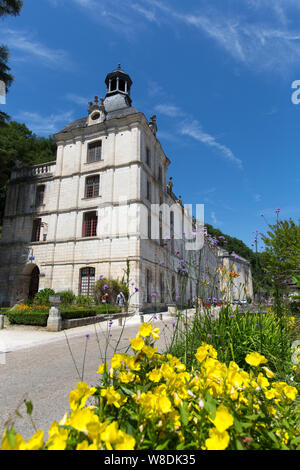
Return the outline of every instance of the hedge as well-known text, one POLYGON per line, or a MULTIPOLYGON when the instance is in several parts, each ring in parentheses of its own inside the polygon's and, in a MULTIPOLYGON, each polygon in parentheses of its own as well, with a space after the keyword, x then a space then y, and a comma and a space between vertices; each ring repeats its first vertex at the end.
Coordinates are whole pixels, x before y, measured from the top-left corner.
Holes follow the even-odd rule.
MULTIPOLYGON (((10 312, 12 311, 6 313, 10 323, 11 324, 18 324, 40 326, 47 326, 47 322, 49 313, 47 312, 33 312, 29 313, 19 312, 10 312)), ((120 309, 116 307, 107 305, 100 306, 93 309, 70 310, 62 311, 61 312, 62 321, 63 320, 75 319, 96 316, 100 314, 113 313, 119 313, 120 309)))

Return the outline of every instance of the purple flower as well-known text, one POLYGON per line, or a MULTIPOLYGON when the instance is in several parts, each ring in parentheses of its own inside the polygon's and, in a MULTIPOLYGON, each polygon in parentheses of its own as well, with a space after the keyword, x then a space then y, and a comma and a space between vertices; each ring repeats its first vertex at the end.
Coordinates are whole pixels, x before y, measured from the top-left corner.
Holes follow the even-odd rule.
POLYGON ((156 293, 152 293, 152 297, 156 298, 157 296, 157 294, 156 293))
POLYGON ((174 326, 175 328, 176 323, 174 320, 172 323, 173 328, 174 326))
POLYGON ((176 300, 180 299, 180 296, 178 294, 176 297, 176 300))
POLYGON ((88 340, 90 338, 90 334, 86 334, 85 336, 88 340))
POLYGON ((104 279, 104 275, 101 274, 99 277, 99 281, 100 280, 104 279))
POLYGON ((162 261, 158 264, 163 265, 165 264, 164 261, 162 261))
POLYGON ((133 287, 135 283, 133 282, 131 284, 133 287))
POLYGON ((137 287, 135 287, 135 292, 139 292, 141 290, 137 287))
POLYGON ((157 320, 157 316, 155 314, 153 317, 154 320, 157 320))
POLYGON ((278 207, 275 211, 276 215, 277 214, 279 213, 281 209, 279 208, 278 207))
POLYGON ((235 318, 235 316, 234 315, 230 315, 231 318, 235 318))
POLYGON ((104 290, 107 290, 108 289, 108 285, 105 284, 103 287, 104 290))
POLYGON ((208 334, 208 337, 211 338, 212 338, 212 334, 208 334))

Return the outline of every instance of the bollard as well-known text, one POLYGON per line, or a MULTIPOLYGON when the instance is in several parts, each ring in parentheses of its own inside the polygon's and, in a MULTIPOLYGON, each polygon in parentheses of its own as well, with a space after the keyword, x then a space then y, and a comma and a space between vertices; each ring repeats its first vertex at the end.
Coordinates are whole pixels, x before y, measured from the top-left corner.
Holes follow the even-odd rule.
POLYGON ((4 315, 0 315, 0 329, 4 329, 4 315))
POLYGON ((159 319, 162 320, 163 320, 163 315, 161 312, 159 315, 159 319))
POLYGON ((122 326, 122 320, 124 319, 120 318, 118 320, 118 325, 121 326, 122 326))

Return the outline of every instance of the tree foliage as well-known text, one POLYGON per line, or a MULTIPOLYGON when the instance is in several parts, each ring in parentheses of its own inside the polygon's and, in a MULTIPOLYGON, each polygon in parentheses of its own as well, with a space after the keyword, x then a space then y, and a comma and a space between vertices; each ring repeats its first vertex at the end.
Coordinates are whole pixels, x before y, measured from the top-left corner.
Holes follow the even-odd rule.
POLYGON ((300 274, 300 225, 295 223, 292 219, 280 221, 273 225, 269 225, 269 229, 266 235, 261 235, 266 248, 263 254, 262 261, 265 271, 271 275, 274 282, 275 287, 279 289, 283 289, 293 284, 293 277, 300 274))
MULTIPOLYGON (((9 52, 8 48, 4 45, 0 45, 0 81, 4 82, 6 91, 7 92, 13 81, 13 77, 10 73, 10 68, 8 65, 9 52)), ((0 0, 0 17, 7 15, 11 15, 15 16, 19 14, 23 4, 23 0, 0 0)), ((5 125, 9 120, 9 116, 4 112, 0 110, 0 126, 5 125)))
POLYGON ((254 293, 263 292, 268 295, 272 288, 271 279, 267 276, 262 267, 261 259, 262 255, 261 253, 255 253, 241 240, 223 233, 221 230, 215 228, 209 224, 205 224, 207 228, 208 233, 212 236, 218 238, 218 246, 224 249, 230 253, 235 253, 240 256, 246 259, 250 262, 251 266, 252 275, 253 281, 253 287, 254 293), (225 240, 222 238, 219 237, 225 237, 225 240))
POLYGON ((23 0, 0 0, 0 17, 6 15, 11 15, 15 16, 19 14, 21 9, 23 5, 23 0))
POLYGON ((38 137, 29 130, 26 125, 12 121, 5 126, 0 127, 0 221, 2 220, 4 208, 6 192, 11 172, 17 165, 21 167, 52 161, 56 159, 56 144, 53 137, 38 137))

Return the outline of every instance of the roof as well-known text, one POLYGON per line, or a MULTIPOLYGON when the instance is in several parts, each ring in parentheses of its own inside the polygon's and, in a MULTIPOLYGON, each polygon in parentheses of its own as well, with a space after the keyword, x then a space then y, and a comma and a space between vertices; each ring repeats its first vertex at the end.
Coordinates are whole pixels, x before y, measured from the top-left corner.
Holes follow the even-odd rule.
MULTIPOLYGON (((135 114, 139 111, 134 107, 129 106, 131 107, 127 107, 123 108, 107 113, 106 117, 106 121, 112 119, 121 118, 131 114, 135 114)), ((88 117, 84 117, 76 120, 72 122, 67 125, 60 131, 57 133, 66 133, 74 129, 79 128, 83 128, 87 127, 88 119, 88 117)))

